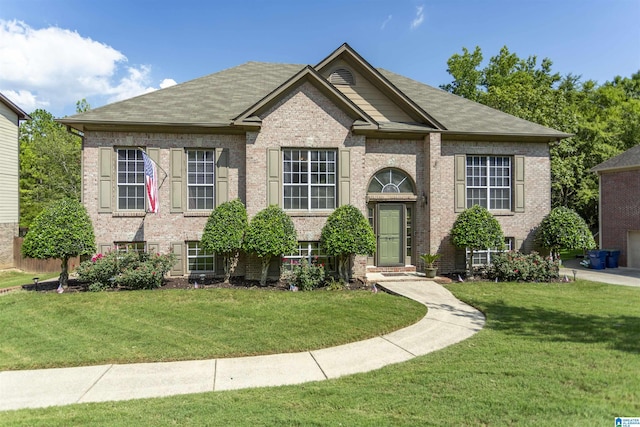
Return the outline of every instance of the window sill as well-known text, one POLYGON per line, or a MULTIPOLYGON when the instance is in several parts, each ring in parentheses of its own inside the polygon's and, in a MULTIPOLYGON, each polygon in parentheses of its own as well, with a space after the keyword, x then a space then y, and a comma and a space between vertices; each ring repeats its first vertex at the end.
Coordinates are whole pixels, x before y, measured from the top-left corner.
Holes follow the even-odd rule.
POLYGON ((515 214, 515 212, 508 210, 491 210, 490 213, 495 216, 514 216, 515 214))
POLYGON ((328 217, 332 212, 333 214, 334 209, 330 209, 332 210, 324 210, 302 211, 297 211, 285 210, 285 211, 289 216, 294 217, 328 217))
POLYGON ((191 211, 187 212, 184 212, 183 215, 185 217, 209 217, 212 211, 191 211))
POLYGON ((118 212, 114 212, 111 217, 144 217, 146 216, 146 212, 142 211, 122 211, 118 212))

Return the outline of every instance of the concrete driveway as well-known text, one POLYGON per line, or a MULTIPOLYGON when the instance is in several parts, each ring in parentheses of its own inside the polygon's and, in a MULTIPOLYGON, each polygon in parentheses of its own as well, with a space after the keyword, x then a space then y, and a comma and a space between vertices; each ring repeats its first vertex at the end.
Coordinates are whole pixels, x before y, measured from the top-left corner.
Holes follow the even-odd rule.
POLYGON ((581 259, 571 259, 573 260, 563 261, 563 265, 560 271, 561 277, 565 275, 572 279, 574 270, 577 279, 581 279, 605 283, 611 284, 640 287, 640 269, 636 269, 621 267, 613 269, 609 269, 597 270, 583 267, 580 263, 581 259))

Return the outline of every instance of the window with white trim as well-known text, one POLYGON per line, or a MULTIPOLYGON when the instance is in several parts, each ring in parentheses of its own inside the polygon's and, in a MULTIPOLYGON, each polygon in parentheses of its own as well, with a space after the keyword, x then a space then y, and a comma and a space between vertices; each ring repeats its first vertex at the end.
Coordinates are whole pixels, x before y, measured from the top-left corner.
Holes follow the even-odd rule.
POLYGON ((137 149, 117 149, 117 176, 118 210, 145 210, 145 189, 144 162, 142 152, 137 149))
POLYGON ((213 253, 203 248, 200 242, 196 241, 187 242, 187 268, 190 273, 201 272, 212 272, 215 268, 215 257, 213 253))
POLYGON ((187 150, 187 176, 188 210, 212 210, 215 206, 214 185, 215 187, 215 154, 214 150, 187 150))
POLYGON ((285 210, 311 210, 334 209, 336 205, 336 160, 337 152, 333 150, 317 150, 287 149, 283 152, 283 205, 285 210))
POLYGON ((130 242, 115 242, 115 247, 117 252, 134 252, 138 254, 145 253, 146 251, 146 242, 142 241, 134 241, 130 242))
POLYGON ((511 198, 512 193, 511 164, 511 157, 505 156, 466 156, 466 204, 467 208, 477 204, 490 210, 511 210, 512 203, 511 198))
POLYGON ((326 255, 322 250, 319 242, 315 241, 307 242, 302 241, 298 242, 298 246, 296 250, 290 254, 283 256, 282 260, 282 264, 285 269, 290 269, 292 265, 297 264, 304 260, 310 265, 314 264, 316 265, 320 264, 324 266, 326 272, 335 272, 336 268, 335 257, 326 255))
MULTIPOLYGON (((502 249, 493 248, 485 250, 474 250, 472 262, 473 266, 483 266, 491 264, 491 259, 493 255, 500 253, 507 252, 512 250, 513 246, 514 239, 510 237, 506 237, 504 243, 506 248, 502 249)), ((466 258, 468 259, 470 252, 468 248, 466 250, 466 258)))

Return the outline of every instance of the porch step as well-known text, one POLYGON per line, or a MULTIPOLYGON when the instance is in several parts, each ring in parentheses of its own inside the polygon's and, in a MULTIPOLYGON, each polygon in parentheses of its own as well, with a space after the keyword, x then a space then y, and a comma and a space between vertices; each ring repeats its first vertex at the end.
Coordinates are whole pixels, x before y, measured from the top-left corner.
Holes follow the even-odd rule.
POLYGON ((413 265, 405 265, 407 266, 391 267, 387 267, 369 266, 368 265, 366 269, 367 273, 415 273, 417 268, 413 265))

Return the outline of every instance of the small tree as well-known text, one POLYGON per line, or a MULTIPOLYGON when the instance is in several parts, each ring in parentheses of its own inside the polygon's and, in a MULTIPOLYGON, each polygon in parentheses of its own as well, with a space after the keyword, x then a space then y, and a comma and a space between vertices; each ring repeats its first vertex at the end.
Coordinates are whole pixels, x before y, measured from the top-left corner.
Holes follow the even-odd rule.
POLYGON ((536 233, 536 240, 539 245, 550 250, 550 253, 553 259, 559 259, 559 253, 560 249, 594 249, 596 246, 595 241, 584 219, 572 209, 565 207, 556 207, 543 219, 536 233))
POLYGON ((256 254, 261 260, 261 275, 260 284, 264 285, 266 282, 268 270, 272 257, 291 253, 297 248, 297 235, 292 220, 282 209, 275 205, 272 205, 257 213, 250 222, 243 243, 243 247, 246 252, 256 254))
POLYGON ((326 223, 321 232, 321 246, 327 255, 335 256, 338 261, 338 272, 340 279, 347 281, 350 279, 351 271, 351 260, 354 255, 366 255, 374 252, 376 247, 375 237, 372 229, 369 223, 360 210, 351 205, 343 205, 336 209, 328 218, 326 223))
POLYGON ((471 275, 473 263, 473 257, 474 251, 492 248, 498 248, 500 249, 504 247, 504 236, 500 225, 493 215, 485 208, 479 205, 475 205, 459 214, 453 225, 451 232, 452 241, 455 246, 469 249, 469 256, 467 260, 467 273, 471 275))
POLYGON ((231 275, 237 266, 239 254, 248 224, 247 213, 244 204, 238 199, 223 203, 212 212, 205 227, 201 241, 203 248, 222 255, 224 260, 224 282, 228 283, 231 275))
POLYGON ((67 286, 68 278, 68 261, 71 257, 93 254, 96 249, 94 233, 91 221, 84 206, 75 199, 65 199, 51 203, 34 219, 22 245, 22 254, 27 257, 42 259, 61 258, 61 273, 59 279, 60 285, 67 286))

